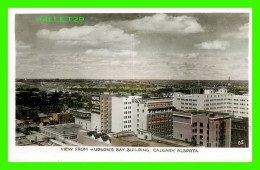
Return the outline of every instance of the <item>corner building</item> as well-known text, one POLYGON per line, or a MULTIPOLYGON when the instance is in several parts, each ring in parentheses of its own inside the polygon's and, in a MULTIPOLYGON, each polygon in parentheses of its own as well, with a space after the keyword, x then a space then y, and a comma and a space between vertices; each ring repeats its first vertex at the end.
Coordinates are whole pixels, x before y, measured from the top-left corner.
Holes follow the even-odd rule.
POLYGON ((147 131, 153 134, 153 135, 165 137, 172 137, 173 133, 172 115, 172 111, 176 109, 172 106, 172 100, 170 99, 151 99, 147 100, 134 100, 133 107, 133 113, 134 117, 133 118, 135 127, 134 131, 137 135, 139 131, 147 131))
POLYGON ((187 142, 191 142, 193 146, 214 147, 231 147, 231 119, 228 114, 212 112, 203 112, 205 111, 197 112, 183 112, 179 111, 173 113, 173 138, 185 141, 187 142))
POLYGON ((248 117, 249 109, 249 96, 247 95, 235 95, 226 91, 228 90, 223 88, 216 91, 212 89, 205 89, 203 94, 193 94, 175 93, 174 96, 173 105, 179 110, 184 110, 186 111, 191 110, 195 110, 200 111, 198 110, 211 111, 224 113, 228 113, 230 115, 234 116, 235 118, 239 118, 248 117))

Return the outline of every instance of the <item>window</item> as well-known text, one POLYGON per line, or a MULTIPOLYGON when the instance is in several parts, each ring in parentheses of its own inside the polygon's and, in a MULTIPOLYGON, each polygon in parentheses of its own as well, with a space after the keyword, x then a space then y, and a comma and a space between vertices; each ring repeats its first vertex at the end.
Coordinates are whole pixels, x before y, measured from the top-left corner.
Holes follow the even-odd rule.
POLYGON ((197 129, 192 129, 193 133, 197 133, 197 129))
POLYGON ((200 122, 200 127, 203 127, 203 123, 200 122))
POLYGON ((70 139, 76 139, 76 136, 70 136, 70 139))
POLYGON ((180 134, 180 138, 182 138, 182 134, 180 134))
POLYGON ((203 133, 203 129, 200 129, 200 133, 203 133))

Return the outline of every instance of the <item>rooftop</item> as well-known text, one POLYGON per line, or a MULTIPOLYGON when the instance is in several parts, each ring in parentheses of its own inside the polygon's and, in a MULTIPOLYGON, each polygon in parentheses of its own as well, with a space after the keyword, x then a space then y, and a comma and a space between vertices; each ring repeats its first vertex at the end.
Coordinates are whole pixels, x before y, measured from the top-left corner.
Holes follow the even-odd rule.
POLYGON ((230 118, 229 114, 227 113, 216 112, 208 111, 197 111, 193 110, 195 111, 175 111, 173 112, 173 116, 191 117, 191 115, 194 115, 203 114, 210 117, 210 119, 228 118, 230 118))
POLYGON ((52 117, 52 116, 51 112, 50 114, 40 113, 39 112, 38 117, 42 118, 47 117, 52 117))
POLYGON ((46 126, 42 126, 41 129, 44 129, 52 132, 57 133, 60 135, 68 135, 77 134, 79 129, 80 130, 83 128, 79 125, 75 125, 77 124, 69 123, 71 124, 62 124, 56 125, 46 126))
POLYGON ((150 98, 149 99, 145 99, 137 98, 139 99, 135 99, 132 101, 136 103, 140 103, 145 104, 143 103, 147 104, 154 103, 169 102, 173 102, 173 100, 168 98, 168 99, 163 98, 159 98, 158 100, 158 98, 154 99, 150 98))
MULTIPOLYGON (((113 134, 111 139, 113 147, 114 146, 118 146, 116 141, 122 141, 122 142, 124 146, 128 146, 153 147, 186 147, 190 146, 190 143, 174 139, 171 139, 157 138, 150 141, 137 138, 136 136, 130 133, 125 133, 127 134, 121 133, 117 134, 113 134)), ((121 144, 120 146, 122 146, 121 144)))

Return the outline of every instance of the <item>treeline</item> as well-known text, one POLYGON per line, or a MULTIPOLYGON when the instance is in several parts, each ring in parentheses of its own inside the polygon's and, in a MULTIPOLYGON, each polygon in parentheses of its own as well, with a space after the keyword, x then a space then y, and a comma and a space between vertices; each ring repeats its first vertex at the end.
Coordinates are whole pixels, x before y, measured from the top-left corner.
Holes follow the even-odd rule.
POLYGON ((84 108, 89 109, 92 107, 91 102, 91 98, 92 97, 77 93, 67 94, 69 93, 64 93, 61 91, 48 94, 44 91, 35 91, 30 90, 26 91, 17 91, 16 98, 16 118, 19 119, 32 118, 36 123, 38 119, 38 113, 56 113, 64 111, 68 109, 69 108, 84 108))

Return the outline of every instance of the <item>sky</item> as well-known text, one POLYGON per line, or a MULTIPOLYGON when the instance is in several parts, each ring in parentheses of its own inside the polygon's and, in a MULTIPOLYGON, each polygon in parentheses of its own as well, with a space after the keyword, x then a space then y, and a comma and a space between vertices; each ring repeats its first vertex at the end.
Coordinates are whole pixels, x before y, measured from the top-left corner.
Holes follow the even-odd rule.
POLYGON ((230 75, 231 80, 248 80, 248 45, 249 15, 245 13, 127 13, 97 13, 95 14, 16 14, 15 18, 16 64, 16 78, 48 78, 71 79, 160 79, 183 80, 227 80, 230 75), (44 17, 57 18, 66 16, 77 17, 84 17, 85 21, 81 23, 65 22, 61 23, 49 22, 37 22, 37 17, 44 17))

